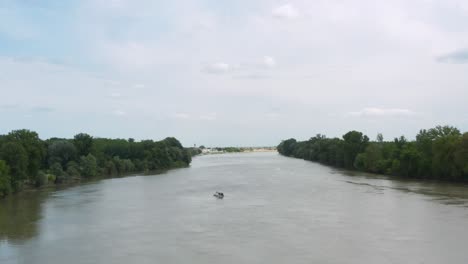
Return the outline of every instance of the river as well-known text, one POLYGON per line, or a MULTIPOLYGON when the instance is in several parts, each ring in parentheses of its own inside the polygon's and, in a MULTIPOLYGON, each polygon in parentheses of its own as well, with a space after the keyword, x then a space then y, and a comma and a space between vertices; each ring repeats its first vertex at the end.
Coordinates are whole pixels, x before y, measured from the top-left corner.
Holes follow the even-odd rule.
POLYGON ((280 156, 276 153, 248 153, 201 156, 193 159, 192 167, 174 170, 158 175, 109 179, 60 190, 48 190, 24 193, 0 200, 0 264, 25 264, 146 263, 353 263, 359 264, 372 263, 437 263, 468 264, 468 186, 448 183, 396 180, 381 176, 341 171, 314 163, 280 156), (219 200, 211 195, 216 191, 225 192, 225 199, 219 200))

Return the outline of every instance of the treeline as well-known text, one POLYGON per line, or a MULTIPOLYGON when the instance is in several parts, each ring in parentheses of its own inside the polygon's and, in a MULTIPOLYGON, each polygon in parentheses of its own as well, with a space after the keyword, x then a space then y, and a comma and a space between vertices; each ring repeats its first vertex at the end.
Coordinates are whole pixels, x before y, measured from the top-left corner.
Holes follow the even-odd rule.
POLYGON ((28 130, 16 130, 4 135, 0 135, 0 197, 10 193, 19 191, 26 186, 34 186, 38 187, 50 183, 60 183, 76 181, 85 178, 100 176, 113 176, 136 172, 146 172, 186 166, 191 163, 191 151, 185 149, 177 139, 169 137, 161 141, 145 140, 137 142, 133 139, 117 139, 95 138, 85 133, 77 134, 73 139, 53 138, 46 140, 41 140, 36 132, 28 130))
POLYGON ((231 153, 243 152, 245 151, 244 148, 234 147, 215 147, 217 148, 213 148, 214 150, 222 152, 231 153))
POLYGON ((197 154, 201 154, 205 152, 211 153, 211 152, 215 153, 217 152, 230 153, 243 152, 247 149, 243 148, 237 147, 206 147, 202 145, 198 148, 193 148, 196 149, 200 152, 197 154))
POLYGON ((359 131, 350 131, 341 138, 328 138, 320 133, 306 141, 299 142, 294 139, 289 139, 281 142, 277 148, 280 154, 303 159, 341 168, 354 169, 368 172, 407 177, 464 181, 468 180, 468 133, 461 134, 457 128, 449 126, 438 126, 434 128, 420 130, 414 141, 409 141, 403 136, 396 138, 392 141, 384 141, 382 134, 378 134, 375 141, 370 141, 368 137, 359 131))
POLYGON ((200 148, 194 147, 190 147, 192 148, 186 148, 186 149, 189 153, 191 157, 193 157, 201 154, 202 153, 202 149, 200 148))

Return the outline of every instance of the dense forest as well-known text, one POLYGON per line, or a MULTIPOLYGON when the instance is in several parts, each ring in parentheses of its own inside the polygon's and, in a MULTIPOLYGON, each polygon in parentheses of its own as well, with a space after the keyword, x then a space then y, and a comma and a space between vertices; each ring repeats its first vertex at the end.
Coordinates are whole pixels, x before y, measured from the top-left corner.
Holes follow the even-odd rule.
POLYGON ((460 181, 468 181, 468 132, 463 134, 455 127, 447 126, 438 126, 434 128, 420 130, 414 141, 409 141, 403 136, 396 138, 392 141, 384 141, 382 134, 378 134, 375 141, 370 141, 368 137, 359 131, 350 131, 341 138, 328 138, 320 133, 306 141, 299 142, 294 139, 289 139, 281 142, 277 148, 280 154, 316 162, 341 168, 352 169, 375 173, 416 178, 438 179, 460 181))
POLYGON ((147 172, 187 166, 191 163, 191 154, 197 154, 197 150, 185 149, 177 139, 170 137, 160 141, 146 140, 137 142, 133 139, 116 139, 96 138, 84 133, 77 134, 73 139, 53 138, 46 140, 41 140, 36 132, 28 130, 16 130, 4 135, 0 135, 0 198, 10 193, 19 191, 25 187, 30 186, 38 187, 46 184, 71 182, 98 176, 114 176, 137 172, 147 172))

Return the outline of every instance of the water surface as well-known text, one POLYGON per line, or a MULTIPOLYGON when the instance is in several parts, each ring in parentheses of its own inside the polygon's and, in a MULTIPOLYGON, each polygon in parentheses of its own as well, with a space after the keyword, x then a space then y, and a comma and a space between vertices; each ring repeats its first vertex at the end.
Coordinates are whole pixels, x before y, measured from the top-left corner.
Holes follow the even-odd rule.
POLYGON ((252 153, 203 156, 195 158, 190 168, 173 170, 161 175, 131 177, 105 180, 63 190, 32 192, 0 200, 0 264, 24 263, 76 264, 93 263, 298 263, 461 263, 468 264, 468 187, 458 184, 393 180, 369 174, 347 173, 306 161, 283 157, 275 153, 252 153), (211 195, 216 191, 225 192, 225 198, 220 201, 211 195))

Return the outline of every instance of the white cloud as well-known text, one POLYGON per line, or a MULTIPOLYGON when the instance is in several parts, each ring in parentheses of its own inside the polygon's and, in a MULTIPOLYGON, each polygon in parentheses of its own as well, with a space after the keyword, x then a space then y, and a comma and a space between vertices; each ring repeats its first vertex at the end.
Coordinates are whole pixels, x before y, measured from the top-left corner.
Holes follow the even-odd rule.
MULTIPOLYGON (((318 127, 332 134, 351 128, 375 129, 368 123, 376 122, 376 131, 412 134, 415 128, 431 127, 440 121, 450 122, 465 131, 468 126, 466 119, 453 112, 467 113, 468 82, 466 53, 446 53, 468 47, 468 27, 463 22, 466 17, 466 0, 438 0, 390 1, 380 0, 344 1, 340 0, 222 1, 223 9, 198 1, 179 1, 84 0, 72 10, 47 10, 50 14, 65 15, 68 30, 63 31, 42 22, 40 15, 23 16, 33 10, 25 4, 25 10, 17 10, 18 17, 10 19, 5 12, 0 11, 0 32, 13 44, 15 39, 37 38, 34 42, 45 44, 26 47, 22 54, 49 56, 54 59, 76 61, 73 68, 50 63, 9 60, 0 57, 0 90, 5 96, 5 103, 22 105, 21 109, 7 111, 23 113, 32 106, 53 106, 59 110, 38 120, 37 127, 53 136, 68 135, 57 127, 43 125, 57 123, 71 131, 82 129, 95 129, 105 136, 116 131, 132 136, 136 133, 150 137, 166 136, 163 133, 177 133, 185 143, 197 137, 220 142, 229 138, 242 145, 245 138, 266 139, 264 129, 271 129, 271 135, 306 137, 318 127), (250 135, 243 137, 228 124, 250 117, 253 113, 260 113, 258 122, 238 127, 250 135), (277 122, 270 122, 278 117, 267 112, 271 104, 278 104, 283 107, 277 111, 294 131, 284 128, 277 122), (124 111, 113 113, 115 109, 125 110, 133 118, 113 124, 108 115, 125 115, 124 111), (203 128, 191 130, 183 126, 196 125, 195 121, 216 119, 223 122, 204 122, 203 128), (76 119, 84 110, 94 115, 95 123, 89 122, 89 118, 76 119), (69 126, 64 126, 61 115, 72 116, 69 126), (466 63, 437 63, 436 56, 445 54, 457 56, 441 56, 438 61, 466 63), (172 122, 177 118, 191 120, 195 122, 172 122), (313 123, 303 123, 304 118, 318 120, 313 123), (125 123, 125 129, 114 129, 119 123, 125 123), (182 109, 193 109, 188 117, 182 109), (21 35, 12 37, 5 29, 21 35), (385 108, 396 103, 399 109, 385 108), (224 10, 234 10, 227 18, 224 10), (362 109, 370 103, 378 107, 362 109), (143 129, 134 130, 135 126, 147 126, 143 129), (147 120, 163 120, 159 124, 147 120), (63 55, 63 49, 73 51, 63 55), (322 113, 337 113, 336 117, 322 113), (419 118, 402 118, 413 115, 419 118), (55 44, 64 46, 58 50, 55 44), (86 101, 86 110, 81 106, 86 101)), ((21 115, 0 115, 3 128, 34 127, 32 122, 19 123, 21 115)), ((2 56, 16 56, 6 49, 2 56)))
POLYGON ((104 83, 109 85, 112 86, 116 86, 120 85, 120 82, 115 80, 104 80, 104 83))
POLYGON ((378 108, 373 107, 369 108, 365 108, 359 111, 346 113, 348 116, 363 117, 405 117, 414 116, 416 113, 408 109, 392 108, 378 108))
POLYGON ((111 7, 117 8, 121 8, 125 7, 126 3, 125 2, 127 1, 123 0, 108 0, 103 2, 106 3, 111 7))
POLYGON ((137 42, 135 41, 131 41, 123 43, 106 41, 102 43, 100 43, 101 49, 99 56, 105 56, 105 60, 106 60, 114 67, 118 69, 143 69, 154 66, 158 62, 157 57, 158 57, 157 50, 148 43, 137 42))
POLYGON ((200 120, 211 121, 216 120, 217 118, 217 113, 207 113, 209 114, 200 115, 199 118, 200 120))
POLYGON ((233 68, 233 67, 226 63, 220 62, 206 66, 203 70, 204 72, 212 74, 223 74, 228 72, 232 70, 233 68))
POLYGON ((189 25, 183 25, 183 28, 191 33, 194 32, 201 32, 205 31, 210 32, 216 29, 216 22, 211 17, 207 16, 204 17, 199 19, 191 20, 187 23, 189 25))
POLYGON ((178 113, 174 114, 174 117, 177 119, 189 119, 190 117, 190 115, 186 113, 178 113))
POLYGON ((436 60, 437 62, 450 63, 459 64, 468 63, 468 49, 462 49, 437 57, 436 60))
POLYGON ((21 106, 18 104, 1 104, 0 107, 0 109, 8 110, 12 110, 17 109, 21 106))
POLYGON ((263 74, 253 73, 248 74, 238 75, 233 77, 234 79, 245 80, 263 80, 271 78, 271 76, 263 74))
POLYGON ((33 107, 29 110, 32 112, 37 113, 45 113, 54 112, 55 110, 54 108, 47 106, 35 106, 37 107, 33 107))
POLYGON ((242 75, 235 76, 235 78, 256 79, 265 78, 266 76, 258 73, 257 71, 263 68, 272 68, 276 67, 277 63, 274 57, 269 56, 265 56, 260 60, 255 60, 247 61, 242 64, 230 64, 222 62, 215 63, 205 66, 202 70, 202 72, 213 74, 218 74, 237 73, 242 75))
POLYGON ((299 11, 291 4, 284 4, 284 5, 277 7, 272 10, 272 15, 277 18, 286 19, 290 19, 297 18, 299 15, 299 11))
POLYGON ((272 113, 267 113, 265 116, 267 120, 272 121, 278 121, 278 119, 282 116, 279 113, 275 112, 270 112, 272 113))
POLYGON ((120 95, 122 94, 118 93, 114 92, 116 93, 112 93, 111 92, 110 97, 115 98, 119 98, 122 96, 120 95))
POLYGON ((114 110, 113 113, 114 115, 119 116, 125 116, 127 113, 125 111, 119 110, 114 110))
POLYGON ((269 68, 272 68, 276 66, 276 61, 273 57, 267 56, 265 56, 263 60, 264 65, 269 68))

